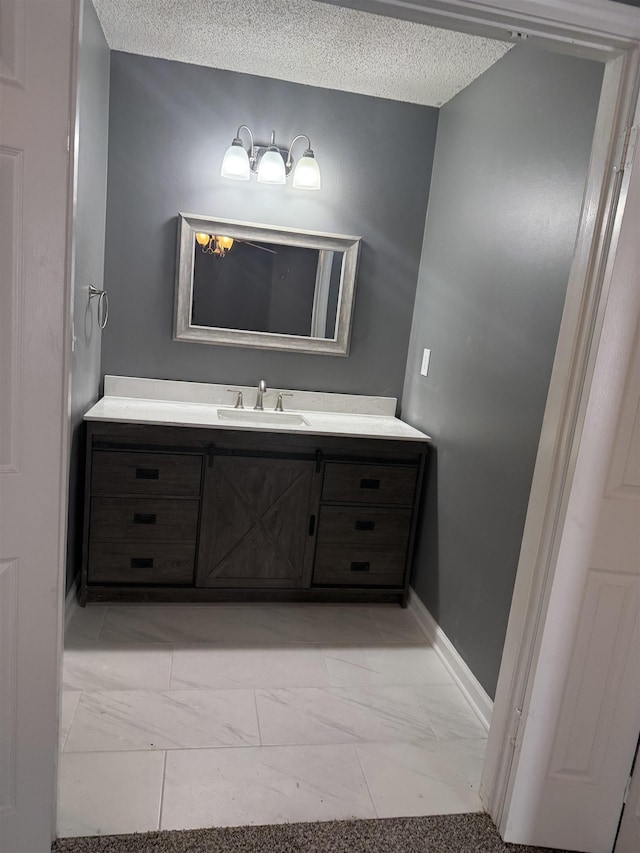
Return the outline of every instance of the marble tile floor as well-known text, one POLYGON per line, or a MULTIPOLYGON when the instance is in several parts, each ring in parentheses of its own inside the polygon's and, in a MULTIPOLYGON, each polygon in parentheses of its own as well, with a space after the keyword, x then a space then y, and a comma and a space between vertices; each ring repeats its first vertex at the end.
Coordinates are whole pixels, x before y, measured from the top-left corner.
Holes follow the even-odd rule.
POLYGON ((102 835, 153 830, 358 818, 409 816, 481 811, 478 791, 487 733, 408 610, 390 605, 275 604, 96 605, 75 611, 65 637, 58 820, 58 836, 102 835))

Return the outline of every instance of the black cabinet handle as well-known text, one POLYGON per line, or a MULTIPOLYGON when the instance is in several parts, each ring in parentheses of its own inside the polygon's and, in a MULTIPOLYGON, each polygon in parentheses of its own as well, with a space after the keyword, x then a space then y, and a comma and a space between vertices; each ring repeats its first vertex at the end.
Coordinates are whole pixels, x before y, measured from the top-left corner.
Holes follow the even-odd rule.
POLYGON ((354 572, 368 572, 370 569, 370 562, 351 562, 350 570, 354 572))
POLYGON ((365 489, 380 489, 380 479, 369 479, 365 478, 360 480, 360 488, 365 489))
POLYGON ((361 531, 373 531, 375 528, 375 521, 371 520, 355 520, 355 529, 361 531))
POLYGON ((316 517, 315 515, 311 515, 309 521, 308 534, 309 536, 313 536, 315 531, 316 517))
POLYGON ((159 469, 155 468, 136 468, 136 474, 135 472, 136 479, 155 480, 159 480, 159 469))
POLYGON ((317 448, 315 455, 315 472, 320 474, 323 459, 323 455, 321 450, 317 448))
POLYGON ((131 558, 130 565, 131 568, 153 568, 154 561, 153 558, 131 558))
POLYGON ((134 513, 133 520, 133 524, 143 524, 152 525, 156 524, 156 513, 134 513))

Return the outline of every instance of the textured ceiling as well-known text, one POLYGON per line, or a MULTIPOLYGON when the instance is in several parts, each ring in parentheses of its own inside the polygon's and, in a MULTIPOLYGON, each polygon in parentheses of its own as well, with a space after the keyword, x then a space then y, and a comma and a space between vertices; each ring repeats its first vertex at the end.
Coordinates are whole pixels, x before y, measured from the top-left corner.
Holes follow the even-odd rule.
POLYGON ((433 106, 442 106, 509 51, 511 44, 362 12, 310 0, 93 0, 110 49, 281 79, 299 83, 433 106))

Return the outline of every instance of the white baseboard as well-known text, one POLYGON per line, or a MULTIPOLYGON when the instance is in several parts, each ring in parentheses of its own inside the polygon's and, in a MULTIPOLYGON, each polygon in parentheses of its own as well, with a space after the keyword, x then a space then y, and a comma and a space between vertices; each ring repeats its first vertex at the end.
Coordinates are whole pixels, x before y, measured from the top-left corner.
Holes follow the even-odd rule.
POLYGON ((414 591, 410 588, 409 595, 408 608, 422 629, 445 666, 458 686, 462 691, 486 729, 489 730, 493 706, 493 702, 438 624, 414 591))
POLYGON ((65 628, 65 632, 74 613, 78 609, 77 594, 77 580, 73 582, 72 586, 67 594, 65 601, 64 622, 65 628))

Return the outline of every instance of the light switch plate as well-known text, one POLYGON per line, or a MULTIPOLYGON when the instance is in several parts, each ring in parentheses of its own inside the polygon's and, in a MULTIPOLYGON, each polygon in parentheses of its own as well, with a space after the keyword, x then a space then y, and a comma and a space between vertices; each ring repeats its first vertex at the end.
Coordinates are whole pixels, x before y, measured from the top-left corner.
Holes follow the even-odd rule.
POLYGON ((431 350, 425 348, 423 351, 422 361, 421 363, 420 374, 425 377, 428 375, 429 365, 431 354, 431 350))

